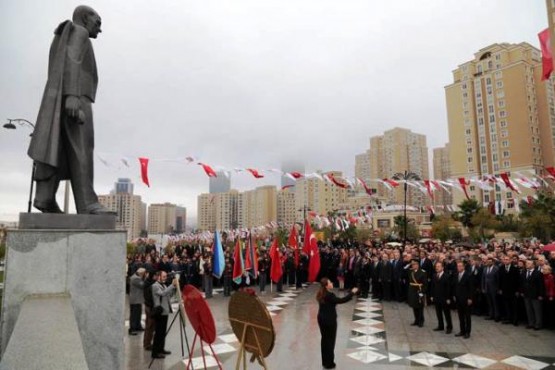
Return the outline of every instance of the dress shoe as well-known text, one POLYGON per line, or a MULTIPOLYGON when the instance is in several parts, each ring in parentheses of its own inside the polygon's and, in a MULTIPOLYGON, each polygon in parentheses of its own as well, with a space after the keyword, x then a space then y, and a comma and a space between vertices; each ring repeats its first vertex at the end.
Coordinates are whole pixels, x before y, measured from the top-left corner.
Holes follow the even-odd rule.
POLYGON ((165 355, 170 355, 171 353, 171 351, 164 350, 160 352, 165 355))
POLYGON ((434 331, 442 331, 445 329, 443 328, 437 327, 432 330, 434 331))
POLYGON ((111 211, 106 208, 99 203, 95 203, 86 207, 85 212, 85 213, 89 214, 98 215, 117 215, 117 213, 113 211, 111 211))
POLYGON ((148 346, 144 347, 144 350, 148 351, 152 351, 152 346, 148 346))
POLYGON ((136 330, 139 332, 143 332, 146 330, 144 328, 140 328, 136 330))
POLYGON ((131 331, 130 330, 129 335, 135 336, 139 334, 138 333, 133 331, 131 331))
POLYGON ((325 370, 326 369, 334 369, 336 368, 336 364, 335 363, 327 366, 323 366, 325 370))
POLYGON ((422 322, 420 323, 418 323, 418 327, 422 328, 424 325, 424 323, 422 322))
POLYGON ((166 357, 162 354, 153 354, 152 357, 154 359, 163 359, 166 357))
POLYGON ((416 322, 414 322, 409 325, 413 326, 417 326, 419 324, 416 322))
POLYGON ((449 329, 446 330, 446 334, 451 334, 452 333, 452 329, 447 328, 449 329))
POLYGON ((35 208, 44 213, 53 213, 62 214, 65 213, 61 210, 56 201, 54 201, 47 203, 40 202, 36 200, 34 200, 33 204, 34 208, 35 208))
POLYGON ((465 334, 461 332, 460 332, 456 334, 455 333, 455 337, 463 337, 465 334))
POLYGON ((470 338, 470 334, 465 334, 464 337, 464 339, 469 339, 470 338))

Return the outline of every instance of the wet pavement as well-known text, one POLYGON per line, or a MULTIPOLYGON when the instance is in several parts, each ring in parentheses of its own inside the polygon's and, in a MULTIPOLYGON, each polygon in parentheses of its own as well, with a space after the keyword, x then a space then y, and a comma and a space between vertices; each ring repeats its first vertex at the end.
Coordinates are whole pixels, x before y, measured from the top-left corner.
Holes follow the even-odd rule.
MULTIPOLYGON (((423 328, 411 326, 413 312, 405 303, 375 302, 358 298, 338 307, 338 331, 335 354, 337 369, 369 369, 450 368, 524 369, 555 369, 555 331, 530 331, 521 326, 504 325, 473 316, 473 331, 470 339, 462 339, 454 336, 458 328, 458 320, 455 310, 453 314, 454 331, 449 335, 431 330, 436 326, 434 306, 425 309, 426 324, 423 328)), ((269 307, 276 332, 276 341, 273 351, 266 359, 269 369, 275 370, 288 369, 322 369, 320 359, 320 335, 316 319, 318 307, 315 296, 318 287, 314 285, 302 289, 286 288, 283 293, 269 292, 258 295, 269 307)), ((224 369, 235 369, 239 344, 231 330, 227 313, 229 297, 224 297, 218 289, 213 298, 207 300, 216 321, 217 339, 213 347, 224 369)), ((166 348, 173 353, 164 359, 157 359, 150 367, 154 370, 176 370, 185 368, 188 356, 185 344, 185 356, 181 357, 180 329, 177 320, 167 336, 166 348)), ((147 369, 151 360, 150 353, 142 349, 142 334, 125 337, 126 359, 127 369, 147 369)), ((193 357, 194 369, 204 369, 199 349, 193 357)), ((206 359, 207 369, 217 369, 217 364, 213 356, 207 352, 206 359)), ((187 338, 192 345, 194 332, 186 321, 187 338)), ((248 369, 263 369, 258 363, 248 363, 248 369)))

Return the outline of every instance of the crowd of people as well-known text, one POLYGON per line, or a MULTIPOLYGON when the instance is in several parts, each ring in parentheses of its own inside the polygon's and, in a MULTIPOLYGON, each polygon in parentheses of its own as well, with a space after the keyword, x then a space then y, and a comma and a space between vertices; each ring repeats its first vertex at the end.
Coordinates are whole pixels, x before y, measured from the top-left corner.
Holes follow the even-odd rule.
MULTIPOLYGON (((350 291, 356 287, 361 297, 384 301, 406 302, 413 308, 415 326, 424 327, 424 306, 434 304, 437 324, 434 330, 450 333, 454 330, 450 312, 456 309, 459 319, 459 329, 456 335, 466 338, 470 337, 472 316, 477 315, 493 321, 517 326, 524 323, 527 329, 555 329, 555 283, 552 271, 555 267, 555 252, 545 252, 541 244, 534 242, 495 242, 472 245, 468 244, 454 245, 440 243, 410 244, 393 246, 377 242, 356 243, 335 240, 325 243, 319 242, 320 271, 317 280, 326 277, 335 288, 350 291)), ((168 297, 188 283, 205 292, 206 298, 211 298, 213 286, 223 287, 224 297, 243 286, 257 286, 263 295, 270 280, 270 267, 272 263, 268 249, 270 243, 267 239, 257 250, 258 262, 256 276, 245 270, 239 281, 233 277, 234 253, 232 244, 224 248, 225 268, 220 279, 213 276, 213 254, 210 246, 183 245, 178 242, 162 251, 151 244, 141 245, 137 253, 128 256, 130 319, 129 335, 133 335, 145 329, 143 348, 153 351, 153 357, 160 358, 167 354, 160 333, 164 333, 168 315, 171 311, 168 297), (140 319, 144 303, 147 316, 146 328, 141 327, 140 319), (159 306, 163 307, 161 313, 152 312, 159 306)), ((276 291, 281 291, 284 285, 300 287, 308 278, 309 255, 285 245, 280 248, 279 259, 283 272, 276 284, 276 291)))

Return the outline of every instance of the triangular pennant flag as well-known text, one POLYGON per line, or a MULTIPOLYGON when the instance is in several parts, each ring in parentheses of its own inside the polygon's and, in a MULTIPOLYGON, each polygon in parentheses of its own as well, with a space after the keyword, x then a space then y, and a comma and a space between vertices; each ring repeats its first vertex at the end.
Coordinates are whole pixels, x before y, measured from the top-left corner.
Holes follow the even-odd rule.
POLYGON ((147 158, 142 157, 138 159, 140 163, 141 171, 141 176, 143 183, 144 183, 149 187, 150 187, 148 175, 148 169, 149 159, 147 158))
POLYGON ((551 47, 551 32, 549 28, 547 28, 539 33, 538 35, 540 43, 542 56, 542 80, 547 80, 550 76, 553 71, 553 59, 551 47))
POLYGON ((208 177, 217 177, 217 175, 213 168, 206 164, 198 162, 200 163, 197 164, 201 165, 208 177))

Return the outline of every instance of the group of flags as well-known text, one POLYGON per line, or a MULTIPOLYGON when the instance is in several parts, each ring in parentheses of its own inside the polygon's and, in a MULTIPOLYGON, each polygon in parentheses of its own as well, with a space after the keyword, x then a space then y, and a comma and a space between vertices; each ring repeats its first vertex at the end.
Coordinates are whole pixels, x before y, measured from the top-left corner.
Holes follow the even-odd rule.
MULTIPOLYGON (((252 234, 249 234, 244 241, 239 238, 236 239, 233 253, 233 258, 234 262, 233 266, 232 279, 236 284, 240 284, 245 276, 248 282, 251 278, 256 279, 259 274, 258 261, 259 257, 258 250, 258 246, 252 234)), ((309 220, 305 220, 304 227, 304 239, 302 248, 302 252, 306 253, 309 257, 308 280, 310 283, 316 281, 320 268, 320 256, 317 241, 312 231, 309 220)), ((283 275, 283 267, 284 257, 281 252, 278 243, 278 239, 274 237, 269 252, 269 257, 271 262, 270 269, 270 280, 277 284, 283 275)), ((214 233, 213 251, 213 276, 219 279, 223 275, 225 268, 225 259, 223 247, 219 230, 214 233)), ((289 234, 288 241, 288 246, 293 249, 295 268, 300 264, 300 257, 297 227, 293 225, 289 234)))

